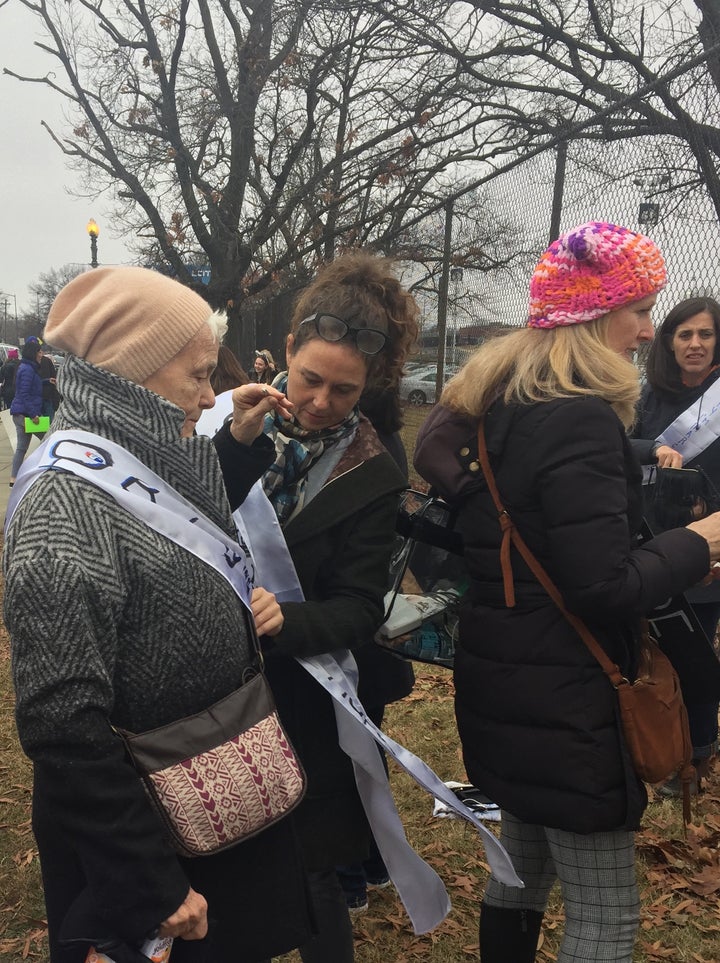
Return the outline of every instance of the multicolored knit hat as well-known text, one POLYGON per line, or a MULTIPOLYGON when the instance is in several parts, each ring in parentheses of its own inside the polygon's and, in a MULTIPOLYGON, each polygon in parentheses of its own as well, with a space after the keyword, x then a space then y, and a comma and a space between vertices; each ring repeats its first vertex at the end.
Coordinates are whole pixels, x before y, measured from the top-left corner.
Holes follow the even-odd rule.
POLYGON ((666 272, 664 260, 658 248, 650 238, 620 226, 602 222, 590 222, 571 229, 554 241, 541 257, 530 282, 530 314, 528 326, 547 329, 591 321, 620 306, 638 301, 661 290, 666 285, 666 272))

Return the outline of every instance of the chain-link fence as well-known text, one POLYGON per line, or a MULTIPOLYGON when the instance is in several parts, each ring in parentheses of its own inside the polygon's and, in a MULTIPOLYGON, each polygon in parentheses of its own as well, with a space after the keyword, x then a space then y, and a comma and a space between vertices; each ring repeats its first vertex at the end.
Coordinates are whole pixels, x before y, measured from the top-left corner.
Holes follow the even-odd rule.
MULTIPOLYGON (((498 329, 527 323, 528 282, 537 259, 552 238, 575 225, 594 219, 613 222, 647 234, 657 242, 668 264, 668 285, 659 297, 653 318, 658 325, 672 305, 689 296, 720 296, 720 222, 700 167, 697 131, 689 126, 682 137, 661 133, 604 142, 600 129, 584 124, 568 131, 566 140, 535 152, 531 158, 487 176, 476 190, 480 209, 493 208, 508 235, 505 242, 511 253, 505 265, 487 272, 465 266, 450 268, 447 305, 446 363, 451 367, 464 361, 474 346, 498 329)), ((439 352, 436 318, 438 304, 431 297, 424 300, 423 356, 428 357, 439 352)), ((716 129, 718 105, 711 101, 702 115, 707 128, 716 129)), ((460 246, 462 239, 453 237, 453 250, 460 246)), ((716 154, 705 150, 705 160, 709 153, 714 168, 716 154)))

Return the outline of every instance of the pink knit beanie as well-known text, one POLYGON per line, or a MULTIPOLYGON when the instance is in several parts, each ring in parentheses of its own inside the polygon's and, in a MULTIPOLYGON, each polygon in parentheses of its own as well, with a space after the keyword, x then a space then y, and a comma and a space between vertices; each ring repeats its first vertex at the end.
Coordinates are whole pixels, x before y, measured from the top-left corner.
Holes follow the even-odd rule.
POLYGON ((541 257, 530 282, 530 314, 528 325, 532 327, 549 328, 580 323, 596 319, 616 308, 638 301, 661 290, 666 284, 665 263, 659 250, 651 239, 622 227, 603 222, 590 222, 574 228, 555 240, 541 257))
POLYGON ((155 271, 138 267, 104 267, 90 270, 76 277, 59 292, 50 310, 45 329, 46 342, 139 384, 166 364, 192 339, 211 316, 212 308, 197 294, 177 281, 155 271))

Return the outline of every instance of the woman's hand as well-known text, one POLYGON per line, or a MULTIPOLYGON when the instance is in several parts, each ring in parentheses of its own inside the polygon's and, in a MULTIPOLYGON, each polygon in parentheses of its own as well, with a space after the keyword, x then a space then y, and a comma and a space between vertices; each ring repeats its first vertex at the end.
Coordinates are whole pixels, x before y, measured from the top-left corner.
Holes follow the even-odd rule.
POLYGON ((158 935, 162 937, 180 937, 185 940, 199 940, 204 938, 208 932, 207 909, 207 902, 203 896, 190 888, 184 901, 178 909, 160 925, 158 935))
POLYGON ((262 588, 254 588, 251 598, 251 609, 254 619, 257 632, 259 636, 264 635, 274 636, 281 631, 284 621, 284 617, 280 605, 277 601, 275 595, 262 588))
POLYGON ((293 405, 288 401, 285 395, 271 386, 258 384, 248 384, 236 388, 232 393, 233 409, 233 417, 230 426, 230 431, 234 439, 243 444, 250 445, 261 434, 265 415, 271 411, 276 411, 286 420, 292 416, 293 405))
POLYGON ((660 445, 656 450, 657 465, 661 468, 673 468, 677 469, 682 468, 683 460, 683 456, 677 451, 666 445, 660 445))

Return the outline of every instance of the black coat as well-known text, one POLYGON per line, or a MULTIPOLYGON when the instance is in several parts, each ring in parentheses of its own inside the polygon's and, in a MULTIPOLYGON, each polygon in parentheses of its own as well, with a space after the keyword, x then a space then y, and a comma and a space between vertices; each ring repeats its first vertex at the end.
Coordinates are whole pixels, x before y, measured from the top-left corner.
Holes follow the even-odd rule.
POLYGON ((9 407, 14 397, 15 391, 15 379, 19 360, 10 359, 4 364, 0 370, 0 382, 2 382, 1 394, 6 407, 9 407))
MULTIPOLYGON (((423 476, 459 505, 458 527, 463 533, 471 586, 461 620, 455 671, 457 721, 469 779, 503 808, 526 822, 582 833, 637 827, 647 798, 629 763, 619 727, 615 693, 600 667, 513 548, 512 561, 517 603, 511 610, 505 606, 499 557, 501 535, 497 515, 477 462, 477 423, 438 407, 420 432, 415 464, 423 476)), ((559 588, 570 611, 584 619, 609 655, 632 674, 638 618, 656 605, 701 578, 710 569, 707 542, 688 530, 673 530, 638 548, 633 537, 640 520, 640 470, 619 420, 608 404, 597 398, 575 398, 519 407, 497 403, 486 417, 488 445, 501 497, 522 535, 559 588)))
MULTIPOLYGON (((319 493, 285 525, 284 533, 306 601, 282 604, 285 621, 281 633, 266 642, 266 668, 281 718, 309 776, 307 796, 295 813, 305 858, 311 871, 357 861, 367 855, 368 827, 356 788, 351 762, 339 746, 332 699, 294 658, 367 645, 384 619, 383 600, 387 585, 391 547, 398 506, 398 493, 405 488, 405 480, 367 421, 362 420, 356 437, 319 493)), ((250 449, 234 442, 226 426, 214 437, 232 506, 240 504, 253 481, 273 462, 275 448, 262 435, 250 449)))

